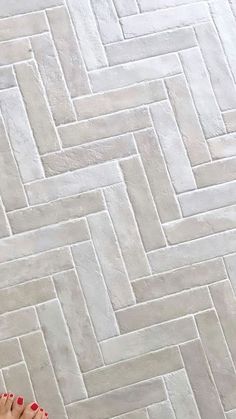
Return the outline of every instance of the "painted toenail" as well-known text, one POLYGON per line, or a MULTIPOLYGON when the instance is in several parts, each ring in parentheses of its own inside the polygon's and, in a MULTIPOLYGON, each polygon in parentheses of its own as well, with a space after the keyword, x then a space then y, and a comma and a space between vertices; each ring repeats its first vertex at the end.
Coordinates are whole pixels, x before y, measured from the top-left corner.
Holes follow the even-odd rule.
POLYGON ((45 414, 46 418, 48 415, 48 413, 46 411, 45 414))
POLYGON ((43 412, 43 410, 44 409, 40 408, 40 411, 43 412))
POLYGON ((36 411, 38 408, 39 407, 37 403, 33 403, 31 406, 31 409, 34 411, 36 411))
POLYGON ((23 405, 23 398, 22 397, 18 397, 17 402, 18 405, 23 405))
POLYGON ((12 399, 13 395, 14 394, 10 394, 9 398, 10 396, 12 399))
POLYGON ((7 393, 6 394, 5 392, 4 397, 7 397, 7 393))

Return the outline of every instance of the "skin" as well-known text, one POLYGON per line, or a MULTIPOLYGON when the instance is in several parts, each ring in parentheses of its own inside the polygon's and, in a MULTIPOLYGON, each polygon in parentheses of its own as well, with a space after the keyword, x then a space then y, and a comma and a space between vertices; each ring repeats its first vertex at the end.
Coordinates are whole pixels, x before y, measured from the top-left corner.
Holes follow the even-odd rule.
POLYGON ((38 406, 36 402, 31 403, 27 405, 24 404, 24 399, 20 396, 16 396, 11 393, 6 394, 0 394, 0 419, 48 419, 48 415, 45 410, 38 406))

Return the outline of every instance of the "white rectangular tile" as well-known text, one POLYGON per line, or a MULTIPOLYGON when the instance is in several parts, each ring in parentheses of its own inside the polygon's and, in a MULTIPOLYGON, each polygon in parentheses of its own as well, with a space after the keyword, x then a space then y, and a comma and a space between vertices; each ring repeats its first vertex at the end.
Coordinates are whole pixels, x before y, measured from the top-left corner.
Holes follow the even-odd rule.
POLYGON ((148 274, 150 270, 141 239, 138 230, 134 215, 131 208, 125 188, 121 184, 104 189, 105 197, 109 212, 111 217, 121 250, 130 279, 134 279, 148 274))
POLYGON ((110 338, 120 333, 118 327, 106 286, 94 249, 91 243, 88 241, 72 247, 72 252, 79 278, 85 297, 94 327, 96 336, 98 341, 110 338), (99 301, 97 298, 99 295, 99 301))
POLYGON ((176 8, 175 7, 167 9, 150 12, 142 14, 125 17, 121 19, 121 22, 124 33, 125 38, 130 38, 145 35, 150 33, 179 27, 190 26, 197 23, 205 21, 210 19, 210 14, 206 4, 205 3, 199 4, 196 3, 191 5, 183 5, 176 8))
POLYGON ((72 122, 76 119, 71 100, 70 99, 68 91, 66 87, 62 72, 58 61, 52 40, 48 34, 43 34, 32 38, 31 42, 34 53, 44 85, 49 103, 51 108, 54 120, 57 125, 72 122))
POLYGON ((186 51, 181 52, 180 56, 185 74, 190 87, 190 88, 205 136, 208 138, 221 135, 226 132, 221 113, 215 98, 211 83, 202 57, 198 49, 193 48, 186 51), (207 101, 207 107, 205 105, 207 101))
POLYGON ((167 101, 164 101, 150 106, 151 113, 155 129, 161 145, 171 177, 173 185, 177 193, 188 191, 196 188, 196 185, 188 157, 171 108, 167 101))
POLYGON ((47 11, 47 15, 54 42, 56 47, 67 85, 72 98, 78 96, 91 93, 88 81, 88 78, 77 40, 74 34, 67 9, 63 7, 64 8, 55 8, 47 11))
POLYGON ((50 178, 41 181, 30 183, 26 185, 26 191, 31 205, 49 202, 61 198, 79 194, 79 193, 86 192, 98 188, 122 182, 121 172, 116 162, 108 162, 106 164, 90 167, 75 171, 71 173, 67 173, 50 178))
POLYGON ((194 339, 197 337, 197 331, 192 317, 185 317, 185 318, 164 323, 140 330, 136 331, 101 342, 101 349, 106 363, 110 364, 127 359, 131 358, 153 351, 194 339))
POLYGON ((15 158, 17 162, 20 174, 22 178, 23 182, 30 182, 44 177, 42 165, 39 157, 37 148, 30 127, 26 112, 19 92, 17 88, 14 88, 0 92, 0 106, 5 124, 7 133, 9 137, 15 158), (14 114, 14 118, 12 118, 12 113, 14 114))
POLYGON ((158 79, 180 73, 181 69, 180 63, 176 54, 168 54, 165 56, 154 57, 132 62, 126 64, 94 71, 89 74, 93 92, 99 92, 123 87, 137 83, 158 79))
POLYGON ((79 2, 76 0, 67 0, 68 7, 71 14, 71 16, 76 32, 85 61, 88 70, 92 70, 106 66, 107 62, 106 57, 102 43, 99 34, 97 27, 96 20, 91 7, 91 4, 87 2, 79 2))

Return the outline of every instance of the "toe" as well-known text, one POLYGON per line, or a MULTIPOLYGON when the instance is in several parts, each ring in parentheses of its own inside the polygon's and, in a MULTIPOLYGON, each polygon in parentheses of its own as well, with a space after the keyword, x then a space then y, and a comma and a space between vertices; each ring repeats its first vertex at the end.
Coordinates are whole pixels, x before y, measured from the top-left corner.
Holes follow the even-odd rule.
POLYGON ((18 419, 21 415, 24 409, 24 400, 22 396, 19 396, 14 400, 12 408, 12 414, 14 417, 14 418, 18 419))
POLYGON ((41 419, 45 418, 44 411, 44 409, 40 408, 37 413, 35 417, 35 419, 41 419))
POLYGON ((39 407, 37 403, 34 402, 26 406, 21 417, 21 419, 31 419, 35 418, 37 413, 38 413, 39 409, 39 407))
POLYGON ((5 414, 5 407, 8 396, 8 394, 7 393, 3 393, 2 395, 1 393, 0 404, 0 413, 3 413, 3 409, 5 414))
POLYGON ((10 411, 12 407, 14 401, 14 397, 15 397, 13 393, 9 393, 6 401, 5 407, 7 411, 10 411))
POLYGON ((0 410, 1 408, 1 407, 5 405, 5 402, 4 395, 2 392, 0 395, 0 410))

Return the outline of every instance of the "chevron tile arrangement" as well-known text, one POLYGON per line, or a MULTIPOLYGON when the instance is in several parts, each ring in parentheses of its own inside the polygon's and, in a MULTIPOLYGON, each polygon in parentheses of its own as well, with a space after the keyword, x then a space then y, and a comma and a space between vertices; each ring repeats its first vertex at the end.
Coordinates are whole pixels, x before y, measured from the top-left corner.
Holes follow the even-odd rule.
POLYGON ((236 2, 232 0, 1 0, 0 10, 0 390, 24 394, 27 400, 36 399, 56 419, 236 419, 236 84, 236 2))

